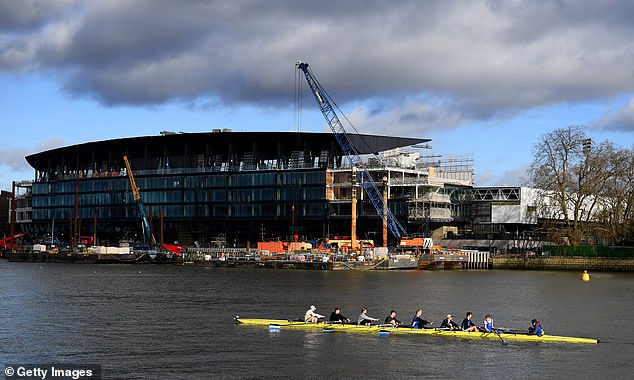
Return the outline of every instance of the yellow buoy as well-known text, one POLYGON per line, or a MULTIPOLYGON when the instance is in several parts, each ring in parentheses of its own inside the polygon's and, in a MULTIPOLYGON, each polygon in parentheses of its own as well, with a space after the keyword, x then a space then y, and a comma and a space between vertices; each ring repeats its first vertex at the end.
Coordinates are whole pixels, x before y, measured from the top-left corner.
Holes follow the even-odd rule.
POLYGON ((590 281, 590 276, 587 272, 587 270, 584 270, 584 271, 582 275, 582 281, 590 281))

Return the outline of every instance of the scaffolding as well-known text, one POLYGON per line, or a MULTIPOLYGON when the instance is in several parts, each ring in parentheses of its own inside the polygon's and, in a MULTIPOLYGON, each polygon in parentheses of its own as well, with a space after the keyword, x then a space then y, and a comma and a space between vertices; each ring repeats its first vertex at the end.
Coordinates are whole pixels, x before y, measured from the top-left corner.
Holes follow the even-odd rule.
POLYGON ((427 170, 430 177, 440 179, 457 181, 460 184, 469 185, 469 186, 473 184, 474 167, 474 161, 473 157, 464 157, 452 156, 444 157, 441 155, 429 155, 425 156, 421 156, 418 160, 416 168, 420 170, 427 170))

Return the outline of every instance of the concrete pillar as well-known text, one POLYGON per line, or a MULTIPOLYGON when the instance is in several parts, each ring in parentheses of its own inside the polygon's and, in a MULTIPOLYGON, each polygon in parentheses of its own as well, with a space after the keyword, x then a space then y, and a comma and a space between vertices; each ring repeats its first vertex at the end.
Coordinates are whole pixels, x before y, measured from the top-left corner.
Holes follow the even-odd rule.
POLYGON ((388 180, 387 176, 383 176, 383 202, 384 200, 383 215, 382 231, 383 239, 383 247, 388 247, 388 231, 387 220, 388 212, 387 214, 388 208, 388 180))
POLYGON ((356 201, 357 203, 356 194, 356 169, 353 165, 352 169, 351 182, 351 250, 354 251, 358 248, 356 230, 357 220, 357 216, 356 201))

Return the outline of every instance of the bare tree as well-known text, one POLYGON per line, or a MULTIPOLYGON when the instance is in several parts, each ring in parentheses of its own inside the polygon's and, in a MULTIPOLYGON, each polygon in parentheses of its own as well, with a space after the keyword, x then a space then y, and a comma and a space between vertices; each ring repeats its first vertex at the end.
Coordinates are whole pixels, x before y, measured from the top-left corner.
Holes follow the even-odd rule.
POLYGON ((569 126, 543 135, 533 148, 533 161, 529 170, 530 185, 540 190, 538 215, 544 219, 549 219, 551 223, 551 238, 565 244, 580 245, 584 240, 588 240, 589 222, 596 219, 600 196, 604 184, 613 174, 615 170, 613 163, 609 159, 610 154, 615 149, 607 142, 596 145, 587 137, 581 126, 569 126))
POLYGON ((599 235, 611 244, 617 244, 633 239, 634 209, 634 193, 632 190, 634 187, 634 148, 630 149, 613 150, 608 158, 611 163, 613 172, 611 176, 605 182, 601 192, 601 210, 599 217, 602 223, 597 228, 599 235))

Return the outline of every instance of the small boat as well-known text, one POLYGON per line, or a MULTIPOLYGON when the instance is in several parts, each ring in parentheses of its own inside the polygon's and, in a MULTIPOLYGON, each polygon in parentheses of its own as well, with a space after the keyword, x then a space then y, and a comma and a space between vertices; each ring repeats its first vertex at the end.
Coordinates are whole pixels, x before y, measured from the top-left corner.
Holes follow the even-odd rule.
POLYGON ((248 325, 267 326, 272 330, 300 329, 319 330, 331 332, 371 333, 383 336, 388 335, 423 335, 449 337, 468 339, 481 339, 509 341, 550 342, 596 344, 600 342, 597 339, 551 335, 545 335, 539 336, 526 333, 512 331, 498 330, 494 332, 482 332, 452 331, 438 328, 422 329, 407 327, 389 327, 378 325, 367 326, 352 324, 346 324, 322 322, 318 323, 307 323, 300 321, 295 321, 275 319, 251 319, 236 317, 233 319, 238 323, 248 325))
POLYGON ((419 262, 418 258, 412 255, 406 254, 395 254, 388 256, 388 262, 387 269, 393 270, 395 269, 400 270, 417 269, 419 262))

